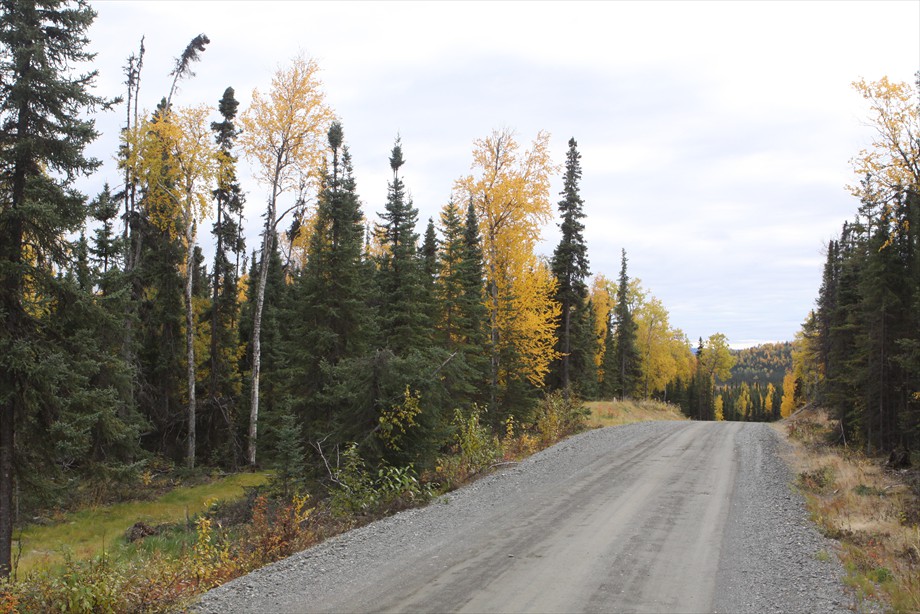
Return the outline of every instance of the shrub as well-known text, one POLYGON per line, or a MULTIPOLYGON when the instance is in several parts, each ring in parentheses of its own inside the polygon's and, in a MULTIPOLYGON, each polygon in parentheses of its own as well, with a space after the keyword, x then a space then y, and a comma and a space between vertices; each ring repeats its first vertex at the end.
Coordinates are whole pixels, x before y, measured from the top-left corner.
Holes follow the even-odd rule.
POLYGON ((290 555, 311 545, 316 537, 307 524, 314 509, 307 507, 308 495, 295 495, 286 503, 273 503, 263 496, 256 497, 252 511, 252 521, 247 527, 241 541, 245 551, 247 568, 252 569, 290 555))
POLYGON ((334 476, 335 484, 331 492, 331 504, 333 511, 339 514, 359 513, 364 514, 376 514, 403 508, 427 501, 433 494, 429 486, 421 484, 411 467, 392 467, 382 462, 375 473, 369 472, 356 444, 350 443, 343 454, 344 463, 334 476))
POLYGON ((585 429, 590 412, 582 402, 573 395, 566 396, 560 391, 556 391, 547 395, 539 404, 537 410, 536 429, 539 434, 542 443, 546 446, 551 445, 562 438, 585 429))
POLYGON ((497 437, 494 436, 489 427, 481 423, 482 408, 475 404, 467 415, 459 409, 455 409, 454 418, 452 422, 453 435, 449 453, 438 459, 436 473, 444 490, 450 490, 492 465, 502 456, 502 447, 497 437))

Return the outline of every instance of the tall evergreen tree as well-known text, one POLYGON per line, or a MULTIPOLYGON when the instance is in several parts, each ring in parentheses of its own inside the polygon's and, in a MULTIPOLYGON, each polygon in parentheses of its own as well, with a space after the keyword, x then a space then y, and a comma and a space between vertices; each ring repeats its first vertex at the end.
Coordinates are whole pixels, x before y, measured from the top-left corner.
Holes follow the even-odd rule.
POLYGON ((898 389, 903 377, 901 366, 893 358, 897 352, 897 339, 906 337, 907 313, 911 290, 905 265, 903 236, 893 235, 895 221, 891 215, 903 203, 896 203, 891 207, 881 206, 875 218, 875 227, 867 238, 864 273, 859 288, 861 299, 860 320, 862 324, 858 343, 865 355, 864 366, 860 373, 861 393, 860 403, 864 408, 864 438, 871 450, 891 450, 901 444, 899 410, 903 407, 902 392, 898 389))
POLYGON ((483 300, 482 263, 478 239, 478 226, 473 209, 471 218, 467 217, 465 222, 461 209, 453 200, 442 209, 441 220, 442 238, 438 252, 436 278, 434 293, 436 342, 448 351, 452 361, 461 365, 457 372, 460 377, 457 381, 445 382, 455 403, 462 409, 476 401, 481 401, 486 382, 487 363, 485 357, 482 323, 486 316, 483 300))
POLYGON ((573 322, 583 318, 583 314, 577 313, 583 310, 587 294, 586 278, 590 274, 587 255, 587 246, 583 235, 584 225, 581 220, 585 217, 579 185, 581 177, 580 155, 575 139, 571 138, 568 143, 562 198, 559 203, 561 238, 552 256, 551 269, 558 285, 555 299, 560 303, 562 316, 557 329, 557 350, 561 355, 554 374, 560 388, 568 395, 571 383, 571 368, 573 361, 573 350, 581 354, 574 362, 585 363, 584 354, 591 351, 588 347, 580 347, 576 350, 573 344, 573 322))
POLYGON ((465 345, 466 362, 473 371, 474 382, 481 391, 479 401, 484 403, 490 367, 487 349, 488 337, 486 326, 489 315, 484 301, 485 295, 485 268, 478 220, 474 203, 471 199, 467 207, 463 230, 463 235, 458 272, 461 289, 458 303, 460 336, 465 345))
POLYGON ((302 422, 309 433, 322 437, 329 434, 340 419, 328 406, 321 407, 319 396, 329 379, 329 369, 345 359, 364 355, 373 329, 372 314, 368 311, 362 255, 364 234, 363 217, 357 193, 348 149, 343 143, 343 131, 340 123, 334 121, 328 132, 329 158, 324 182, 320 192, 316 219, 310 240, 306 266, 294 286, 296 316, 291 323, 289 335, 295 346, 288 352, 290 365, 301 373, 292 396, 299 400, 302 422))
MULTIPOLYGON (((86 214, 85 199, 72 188, 73 179, 94 169, 100 164, 83 152, 96 135, 93 122, 83 114, 105 103, 90 92, 96 72, 72 75, 72 68, 92 60, 93 55, 86 51, 86 33, 96 14, 84 1, 69 3, 51 0, 3 0, 0 4, 0 134, 0 300, 0 444, 0 578, 10 574, 14 483, 16 477, 17 427, 42 410, 54 415, 64 400, 62 382, 78 359, 59 349, 50 314, 36 304, 53 296, 59 302, 74 291, 56 280, 53 267, 65 265, 69 255, 67 236, 81 227, 86 214)), ((27 445, 20 437, 18 446, 27 445)))
POLYGON ((570 385, 573 391, 581 397, 587 399, 596 398, 599 392, 596 364, 594 360, 594 353, 597 343, 595 331, 595 314, 593 305, 590 300, 585 300, 580 307, 573 312, 570 333, 572 340, 571 345, 572 349, 570 361, 570 385))
POLYGON ((384 211, 380 215, 384 223, 376 226, 377 237, 382 250, 378 274, 380 280, 378 286, 380 307, 379 311, 380 327, 384 345, 398 355, 403 355, 409 350, 424 345, 429 323, 423 299, 425 288, 423 280, 423 265, 418 253, 418 235, 415 231, 418 214, 406 192, 404 183, 399 175, 399 170, 405 162, 400 141, 397 137, 388 162, 394 175, 388 185, 388 196, 384 211))
MULTIPOLYGON (((235 140, 239 132, 234 122, 238 107, 233 87, 227 87, 217 107, 223 120, 211 124, 219 150, 220 169, 216 188, 213 192, 215 203, 215 221, 212 231, 215 238, 211 307, 209 314, 211 336, 208 357, 208 379, 205 385, 203 421, 205 442, 213 451, 224 447, 224 454, 239 447, 235 432, 238 416, 237 400, 241 390, 241 378, 237 366, 237 358, 239 343, 238 260, 245 247, 240 224, 244 199, 236 174, 235 140)), ((236 459, 236 455, 231 453, 229 459, 236 459)))
POLYGON ((641 375, 641 357, 637 340, 637 327, 631 312, 629 302, 629 278, 627 272, 627 256, 624 248, 621 255, 621 268, 618 281, 618 287, 615 307, 613 311, 615 320, 615 331, 613 349, 613 365, 616 371, 614 390, 615 395, 622 398, 630 397, 637 393, 641 375))
POLYGON ((437 341, 452 351, 461 341, 461 320, 460 303, 464 290, 463 283, 460 276, 460 270, 464 245, 464 234, 463 217, 457 204, 452 199, 442 210, 440 218, 442 239, 437 261, 437 283, 435 295, 438 315, 434 323, 438 330, 437 341))
POLYGON ((426 285, 430 286, 433 282, 437 272, 437 260, 438 242, 433 218, 429 218, 420 250, 420 254, 423 265, 423 271, 426 281, 426 285))
MULTIPOLYGON (((167 231, 158 228, 139 214, 134 238, 140 248, 133 268, 127 276, 131 286, 132 322, 136 321, 132 342, 135 376, 134 397, 138 409, 152 427, 143 435, 143 443, 146 448, 169 457, 176 457, 180 452, 179 441, 184 430, 182 406, 183 350, 182 324, 184 317, 183 300, 184 286, 180 270, 184 257, 184 249, 178 240, 167 231)), ((144 209, 144 201, 142 197, 139 209, 144 209)))
POLYGON ((827 258, 823 270, 821 286, 819 290, 818 307, 816 315, 818 326, 818 344, 820 372, 826 379, 832 372, 832 367, 830 363, 830 340, 832 328, 836 325, 835 318, 837 309, 838 289, 840 270, 839 263, 839 243, 835 240, 828 242, 827 251, 827 258))
POLYGON ((599 391, 602 398, 610 399, 617 396, 619 388, 619 369, 617 361, 616 346, 616 330, 614 318, 614 310, 610 310, 607 315, 603 339, 603 343, 604 351, 601 364, 601 370, 602 376, 599 387, 599 391))

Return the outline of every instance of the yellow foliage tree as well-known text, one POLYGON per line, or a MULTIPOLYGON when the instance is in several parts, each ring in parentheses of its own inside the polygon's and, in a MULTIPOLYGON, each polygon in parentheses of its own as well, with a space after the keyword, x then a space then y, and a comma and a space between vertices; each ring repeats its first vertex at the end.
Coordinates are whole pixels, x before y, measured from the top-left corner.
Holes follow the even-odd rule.
POLYGON ((184 267, 186 322, 187 415, 188 431, 186 460, 189 467, 194 467, 196 441, 196 398, 195 394, 196 372, 196 318, 192 293, 194 258, 198 223, 209 214, 211 190, 220 168, 220 155, 210 130, 209 116, 213 109, 205 104, 177 109, 161 110, 151 119, 140 123, 126 136, 131 146, 127 148, 133 166, 146 184, 145 213, 152 224, 183 240, 186 252, 184 267))
POLYGON ((321 175, 326 134, 334 117, 332 109, 326 104, 318 75, 319 67, 315 61, 298 56, 286 68, 280 68, 273 74, 270 93, 266 96, 254 89, 250 106, 240 117, 242 132, 239 141, 248 159, 254 163, 256 179, 270 188, 262 241, 259 284, 256 290, 252 344, 253 352, 250 416, 248 436, 247 460, 250 466, 255 466, 259 400, 259 379, 261 360, 261 324, 269 260, 278 222, 288 212, 303 208, 305 191, 316 186, 321 175), (278 214, 279 196, 295 189, 299 195, 287 211, 278 214))
POLYGON ((747 383, 743 383, 739 394, 735 401, 735 412, 742 420, 746 420, 750 416, 752 405, 752 401, 749 387, 747 383))
POLYGON ((794 379, 799 387, 798 392, 802 398, 812 398, 825 380, 824 366, 822 361, 817 319, 814 311, 810 311, 803 324, 801 330, 796 332, 792 351, 794 379))
POLYGON ((642 359, 641 366, 642 381, 644 382, 644 394, 647 399, 653 391, 662 389, 673 377, 677 370, 677 366, 670 348, 672 338, 667 311, 659 299, 653 297, 644 300, 633 313, 637 328, 637 341, 639 345, 642 359))
POLYGON ((606 346, 605 342, 610 313, 613 307, 614 295, 610 290, 610 282, 603 274, 598 274, 593 278, 589 296, 594 309, 595 320, 594 325, 594 331, 596 343, 594 357, 594 362, 597 369, 597 378, 600 382, 603 378, 602 367, 606 346))
POLYGON ((792 371, 788 371, 784 376, 783 385, 783 393, 780 410, 781 418, 788 418, 794 412, 796 405, 795 395, 796 379, 795 375, 792 371))
POLYGON ((641 357, 641 373, 646 399, 654 392, 663 391, 668 383, 679 377, 688 380, 694 370, 692 349, 689 341, 681 330, 672 328, 669 321, 669 314, 661 301, 643 288, 639 279, 635 278, 630 282, 628 296, 637 330, 637 342, 641 357))
POLYGON ((878 80, 867 82, 863 78, 851 85, 870 103, 870 125, 876 130, 870 148, 864 149, 851 161, 857 176, 861 179, 870 174, 872 180, 870 185, 862 184, 848 187, 854 195, 869 202, 878 202, 879 195, 886 202, 907 187, 920 185, 920 109, 915 98, 916 90, 911 84, 904 82, 892 82, 885 76, 878 80))
POLYGON ((727 338, 723 333, 714 333, 706 341, 702 355, 700 359, 704 370, 710 377, 713 382, 717 379, 724 380, 730 376, 730 372, 736 361, 735 357, 731 354, 727 338))
POLYGON ((764 413, 768 419, 772 419, 774 404, 774 396, 776 391, 774 386, 772 382, 768 384, 766 392, 764 399, 764 413))
POLYGON ((525 378, 534 386, 541 386, 550 364, 557 356, 554 346, 554 323, 560 314, 560 307, 554 299, 555 283, 547 267, 534 253, 542 228, 551 218, 549 195, 549 177, 559 169, 549 161, 549 134, 540 132, 529 150, 522 152, 511 130, 500 130, 474 142, 472 173, 455 183, 455 202, 466 202, 471 198, 478 214, 483 245, 483 257, 487 281, 487 305, 489 317, 491 364, 491 406, 495 409, 498 388, 512 379, 525 378))
POLYGON ((691 379, 696 368, 696 357, 693 352, 692 345, 689 339, 680 328, 672 329, 673 340, 670 346, 671 351, 674 356, 675 363, 677 368, 675 376, 686 382, 691 379))
POLYGON ((716 421, 724 421, 724 403, 722 395, 717 395, 714 400, 714 417, 716 421))

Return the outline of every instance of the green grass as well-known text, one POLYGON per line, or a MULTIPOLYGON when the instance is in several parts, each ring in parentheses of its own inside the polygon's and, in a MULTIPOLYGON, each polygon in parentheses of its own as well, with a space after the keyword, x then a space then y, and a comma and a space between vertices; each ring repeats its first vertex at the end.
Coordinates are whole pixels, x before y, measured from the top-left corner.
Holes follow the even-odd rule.
MULTIPOLYGON (((17 531, 13 539, 21 539, 22 548, 17 570, 21 576, 33 569, 53 566, 64 562, 64 552, 68 551, 77 559, 87 559, 124 542, 124 532, 139 520, 151 525, 180 523, 207 509, 210 504, 218 500, 228 501, 241 498, 245 493, 245 488, 263 485, 268 479, 269 473, 241 473, 218 479, 203 485, 177 488, 151 501, 135 501, 87 509, 64 515, 63 519, 51 525, 44 526, 32 525, 25 527, 21 534, 17 531)), ((14 543, 14 558, 18 544, 14 543)))
POLYGON ((686 420, 679 408, 673 405, 656 401, 636 400, 624 400, 622 401, 597 401, 584 403, 592 413, 587 421, 590 427, 599 427, 614 426, 646 421, 667 420, 686 420))

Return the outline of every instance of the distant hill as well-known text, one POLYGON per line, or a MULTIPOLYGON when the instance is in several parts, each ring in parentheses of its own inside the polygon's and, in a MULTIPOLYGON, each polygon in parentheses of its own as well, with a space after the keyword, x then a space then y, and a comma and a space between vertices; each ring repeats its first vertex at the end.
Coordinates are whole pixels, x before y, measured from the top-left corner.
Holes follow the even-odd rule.
POLYGON ((764 386, 771 382, 776 386, 781 385, 784 376, 787 371, 792 369, 792 342, 783 342, 781 343, 770 343, 740 350, 733 350, 732 354, 736 357, 736 363, 731 372, 731 376, 725 384, 735 386, 745 383, 752 385, 759 384, 764 386))

